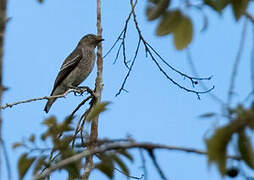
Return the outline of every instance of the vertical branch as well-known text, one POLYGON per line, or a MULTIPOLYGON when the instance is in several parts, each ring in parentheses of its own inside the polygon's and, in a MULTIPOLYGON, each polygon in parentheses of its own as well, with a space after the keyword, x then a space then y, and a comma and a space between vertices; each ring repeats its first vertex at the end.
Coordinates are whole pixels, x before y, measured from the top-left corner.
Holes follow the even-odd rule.
MULTIPOLYGON (((103 67, 102 49, 102 45, 100 44, 98 45, 97 54, 97 75, 95 85, 95 92, 96 100, 95 104, 98 103, 100 103, 101 99, 101 95, 103 87, 102 75, 103 67)), ((98 134, 98 122, 99 116, 95 117, 97 118, 94 118, 91 124, 90 141, 91 142, 88 147, 88 149, 92 150, 93 152, 95 144, 97 140, 98 134)), ((93 166, 93 155, 89 155, 91 156, 87 156, 86 159, 84 171, 84 178, 85 180, 87 179, 88 180, 93 166)), ((101 17, 101 0, 97 0, 97 34, 98 36, 102 36, 101 17)))
MULTIPOLYGON (((7 19, 6 16, 7 0, 0 0, 0 104, 1 106, 2 94, 4 89, 2 83, 2 67, 3 57, 4 41, 5 27, 7 19)), ((1 108, 0 111, 0 139, 2 142, 2 121, 1 108)), ((1 156, 0 157, 0 175, 1 173, 1 164, 2 166, 1 156)), ((0 154, 1 155, 1 151, 0 154)))
POLYGON ((251 83, 252 87, 251 94, 253 94, 254 92, 254 22, 252 25, 252 44, 251 59, 251 64, 250 68, 252 69, 250 69, 251 73, 251 83))
POLYGON ((238 51, 236 57, 233 67, 233 70, 231 76, 230 84, 228 94, 227 103, 228 107, 230 107, 234 93, 236 77, 238 72, 238 69, 241 58, 242 53, 244 49, 245 48, 243 48, 246 36, 247 24, 248 22, 246 18, 245 20, 242 31, 241 36, 241 38, 238 51))

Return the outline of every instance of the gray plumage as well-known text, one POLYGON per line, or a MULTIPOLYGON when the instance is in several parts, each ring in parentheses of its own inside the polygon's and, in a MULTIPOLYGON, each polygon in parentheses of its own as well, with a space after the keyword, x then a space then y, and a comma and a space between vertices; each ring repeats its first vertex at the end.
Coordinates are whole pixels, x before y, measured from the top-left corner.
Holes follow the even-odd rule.
MULTIPOLYGON (((51 96, 64 94, 66 91, 72 87, 76 87, 86 79, 91 72, 94 66, 95 58, 95 54, 94 50, 99 43, 104 40, 100 37, 92 34, 87 34, 89 35, 84 36, 79 42, 77 46, 69 56, 67 57, 62 65, 58 74, 55 81, 51 95, 51 96)), ((49 110, 52 105, 55 101, 57 99, 49 99, 44 109, 44 110, 47 114, 49 110)))

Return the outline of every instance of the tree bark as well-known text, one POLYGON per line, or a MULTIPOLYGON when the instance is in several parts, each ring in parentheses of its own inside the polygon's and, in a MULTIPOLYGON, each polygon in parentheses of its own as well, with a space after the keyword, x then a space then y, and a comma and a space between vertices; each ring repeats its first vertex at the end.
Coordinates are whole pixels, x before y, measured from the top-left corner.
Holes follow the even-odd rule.
MULTIPOLYGON (((7 20, 6 15, 7 4, 7 0, 0 0, 0 107, 1 105, 2 99, 2 95, 4 88, 2 84, 3 75, 2 72, 3 58, 4 52, 3 54, 4 48, 4 42, 5 28, 7 20)), ((2 119, 1 108, 0 111, 0 141, 2 141, 2 119)), ((0 157, 0 178, 1 180, 1 175, 2 163, 1 156, 0 157)), ((0 153, 1 154, 1 150, 0 153)))
MULTIPOLYGON (((97 75, 95 85, 95 90, 96 100, 95 104, 100 103, 101 101, 101 95, 103 87, 103 81, 102 77, 103 67, 102 50, 102 46, 100 43, 97 48, 97 75)), ((96 144, 95 144, 97 140, 98 136, 98 122, 99 116, 98 116, 92 120, 91 126, 90 139, 89 139, 91 143, 88 147, 89 150, 93 151, 96 144)), ((84 170, 85 170, 83 179, 88 180, 93 166, 93 155, 90 155, 86 157, 85 167, 84 170)), ((98 36, 102 36, 101 17, 101 0, 97 0, 97 34, 98 36)))

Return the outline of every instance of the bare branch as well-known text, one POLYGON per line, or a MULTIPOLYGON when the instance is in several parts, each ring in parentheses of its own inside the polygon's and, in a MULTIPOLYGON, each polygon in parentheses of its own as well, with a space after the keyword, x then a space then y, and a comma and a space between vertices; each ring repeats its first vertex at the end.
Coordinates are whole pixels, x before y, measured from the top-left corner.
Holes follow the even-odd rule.
POLYGON ((71 114, 70 116, 74 116, 75 113, 85 104, 88 100, 92 98, 92 96, 89 96, 85 98, 74 110, 71 114))
MULTIPOLYGON (((110 53, 114 48, 119 40, 122 40, 122 36, 125 32, 126 33, 129 21, 133 12, 133 10, 135 9, 133 9, 132 9, 127 18, 125 22, 125 25, 123 29, 117 39, 114 43, 113 45, 103 57, 103 59, 106 58, 107 55, 110 54, 110 53)), ((118 54, 117 52, 118 55, 121 48, 122 44, 122 42, 118 50, 118 54)), ((137 0, 136 0, 134 4, 134 8, 135 8, 136 4, 137 4, 137 0)))
POLYGON ((0 107, 1 109, 5 109, 9 107, 10 108, 14 106, 15 105, 17 105, 31 102, 36 101, 42 100, 46 100, 58 98, 62 98, 67 96, 67 94, 71 93, 69 92, 82 93, 86 91, 87 90, 78 89, 80 90, 74 89, 70 89, 63 94, 62 95, 50 96, 39 97, 26 100, 19 101, 12 103, 11 104, 7 103, 3 106, 0 107))
MULTIPOLYGON (((192 77, 178 70, 165 61, 160 55, 144 38, 139 27, 136 16, 135 10, 135 6, 137 1, 136 0, 134 5, 133 0, 129 0, 132 8, 132 13, 136 29, 138 33, 139 37, 139 41, 137 47, 138 47, 135 53, 135 56, 132 62, 131 67, 132 68, 128 68, 128 71, 121 86, 121 87, 116 95, 117 97, 121 92, 122 91, 126 91, 124 87, 129 76, 135 61, 139 48, 141 41, 144 46, 146 52, 146 56, 149 55, 158 68, 166 78, 174 84, 182 89, 186 90, 184 91, 195 93, 197 96, 199 100, 200 98, 200 94, 210 92, 213 88, 214 90, 214 86, 211 88, 205 91, 196 91, 185 87, 176 82, 176 81, 169 76, 159 63, 156 58, 155 55, 161 60, 163 64, 164 64, 172 70, 185 78, 189 79, 191 81, 193 88, 197 83, 198 85, 198 81, 209 80, 213 77, 202 78, 194 77, 192 77)), ((119 47, 118 52, 119 53, 120 50, 122 46, 121 47, 122 43, 119 47)), ((122 32, 126 31, 125 27, 122 32)), ((123 51, 125 51, 125 48, 123 48, 123 51)), ((126 60, 125 56, 124 59, 126 60)), ((118 58, 118 54, 117 55, 118 58)))
MULTIPOLYGON (((47 176, 54 171, 63 167, 69 164, 77 161, 84 157, 90 156, 97 153, 103 153, 107 151, 113 150, 124 149, 136 149, 134 148, 149 150, 162 149, 170 151, 177 151, 182 152, 191 153, 199 155, 207 155, 207 152, 193 148, 182 147, 174 146, 170 146, 161 144, 147 143, 143 143, 130 142, 126 143, 115 143, 105 144, 101 146, 94 147, 94 149, 88 149, 84 151, 69 158, 67 158, 46 169, 40 174, 36 174, 33 178, 33 180, 38 180, 47 176)), ((241 158, 237 156, 232 156, 230 155, 226 158, 239 161, 242 159, 241 158)))
POLYGON ((146 165, 146 161, 143 151, 143 149, 139 149, 141 159, 142 163, 142 167, 144 175, 144 180, 148 180, 148 177, 147 179, 148 175, 146 165))
MULTIPOLYGON (((252 43, 251 57, 250 61, 252 62, 250 62, 251 66, 250 65, 251 79, 251 83, 252 89, 250 95, 253 95, 254 89, 254 23, 252 26, 252 38, 253 36, 252 43)), ((247 97, 246 99, 248 99, 247 97)))
POLYGON ((12 176, 11 171, 12 173, 11 169, 10 162, 8 155, 8 154, 5 143, 2 139, 1 142, 1 144, 3 151, 4 156, 7 169, 8 180, 9 179, 10 180, 12 179, 11 176, 12 178, 11 174, 12 176))
POLYGON ((208 77, 202 77, 204 78, 197 77, 193 77, 186 74, 178 70, 165 61, 160 55, 151 45, 146 42, 147 46, 161 59, 163 63, 171 69, 185 78, 189 79, 194 86, 197 82, 197 81, 210 80, 211 80, 212 76, 208 77))
POLYGON ((249 12, 245 12, 245 16, 253 23, 254 23, 254 16, 252 16, 249 12))
POLYGON ((154 151, 152 150, 148 150, 149 155, 152 160, 153 163, 161 178, 161 179, 166 180, 167 180, 167 179, 158 163, 156 158, 154 154, 154 151))
POLYGON ((140 38, 136 49, 136 51, 130 67, 126 76, 125 77, 125 78, 121 86, 121 87, 116 95, 116 96, 120 95, 121 91, 124 90, 125 90, 124 87, 127 80, 133 67, 138 53, 141 41, 140 38))
MULTIPOLYGON (((2 99, 3 91, 4 87, 2 82, 3 78, 3 66, 4 48, 4 38, 5 34, 6 24, 8 20, 6 11, 7 7, 7 0, 0 0, 0 34, 0 106, 2 106, 2 99)), ((1 108, 0 110, 0 139, 4 139, 2 137, 2 117, 1 108)), ((1 173, 2 167, 2 162, 1 155, 0 157, 0 174, 3 174, 1 173)), ((0 156, 2 153, 1 152, 1 148, 0 151, 0 156)), ((0 178, 1 180, 1 176, 0 178)))
MULTIPOLYGON (((89 96, 83 100, 75 109, 71 114, 70 117, 73 117, 76 112, 90 99, 93 97, 91 96, 89 96)), ((82 117, 79 121, 75 131, 73 140, 72 145, 73 148, 74 146, 76 137, 79 131, 80 126, 82 119, 82 117)))
POLYGON ((231 76, 231 78, 228 92, 227 105, 229 107, 232 101, 233 96, 234 94, 234 90, 236 78, 238 71, 239 64, 241 59, 241 57, 243 50, 246 37, 247 24, 248 22, 249 21, 245 20, 242 31, 241 36, 241 38, 239 48, 234 62, 233 69, 231 76))
MULTIPOLYGON (((198 74, 194 63, 192 57, 190 50, 191 49, 187 49, 187 58, 191 69, 194 75, 195 76, 199 76, 198 74)), ((221 105, 225 107, 226 105, 222 99, 221 99, 211 92, 209 92, 208 95, 210 95, 210 96, 214 101, 219 103, 221 105)), ((201 81, 200 84, 203 89, 206 90, 208 89, 205 84, 201 81)))
MULTIPOLYGON (((95 103, 92 103, 90 108, 88 109, 93 109, 96 104, 101 102, 101 96, 103 88, 103 79, 102 75, 103 71, 103 65, 102 50, 102 46, 100 43, 97 47, 97 76, 95 82, 95 90, 94 90, 96 98, 95 99, 95 103)), ((93 166, 93 154, 88 155, 90 156, 86 156, 85 164, 84 169, 84 174, 82 178, 85 180, 88 180, 93 166)), ((91 125, 90 138, 90 142, 94 142, 97 141, 98 133, 98 125, 99 115, 93 119, 91 125)), ((98 36, 102 36, 101 16, 101 0, 97 0, 97 26, 97 34, 98 36)), ((88 145, 87 149, 93 151, 94 147, 94 144, 89 144, 91 145, 88 145)), ((81 137, 82 135, 82 130, 81 132, 81 137)), ((81 141, 83 139, 82 137, 81 141)), ((83 122, 84 124, 84 119, 83 122)))
POLYGON ((143 175, 140 176, 142 177, 138 177, 129 175, 126 173, 117 168, 115 168, 113 169, 123 174, 127 177, 133 179, 138 179, 139 180, 143 178, 145 176, 143 175))

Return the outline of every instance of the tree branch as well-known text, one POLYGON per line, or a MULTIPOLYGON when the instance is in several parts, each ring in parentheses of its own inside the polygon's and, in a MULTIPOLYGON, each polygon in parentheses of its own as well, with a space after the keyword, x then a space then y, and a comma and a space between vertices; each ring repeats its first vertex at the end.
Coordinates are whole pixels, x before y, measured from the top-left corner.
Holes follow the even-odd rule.
POLYGON ((31 102, 36 101, 43 100, 47 100, 51 99, 60 98, 66 97, 69 93, 73 92, 75 93, 79 93, 81 94, 87 90, 82 90, 81 92, 81 89, 77 90, 78 89, 69 89, 69 90, 65 92, 65 93, 61 95, 49 96, 39 97, 25 100, 19 101, 12 103, 11 104, 7 103, 3 106, 0 106, 0 109, 5 109, 9 107, 10 108, 14 106, 15 105, 17 105, 31 102))
MULTIPOLYGON (((196 69, 196 67, 192 58, 191 52, 189 48, 188 47, 186 51, 187 53, 187 57, 189 64, 190 67, 193 73, 193 75, 198 77, 199 75, 196 69)), ((209 92, 208 95, 210 95, 210 96, 214 101, 218 103, 224 107, 226 106, 225 102, 217 96, 211 92, 209 92)), ((206 90, 208 89, 204 83, 203 82, 202 80, 200 83, 200 84, 203 89, 206 90)))
MULTIPOLYGON (((95 85, 95 94, 96 96, 95 103, 91 104, 94 106, 91 108, 94 108, 96 104, 101 102, 101 95, 103 87, 103 83, 102 76, 103 68, 102 49, 102 45, 100 44, 98 45, 97 54, 97 75, 95 85)), ((86 156, 86 158, 84 170, 84 174, 83 178, 84 180, 88 180, 92 169, 93 167, 93 154, 88 155, 90 156, 86 156)), ((93 119, 91 125, 90 142, 95 142, 97 141, 98 133, 98 124, 99 114, 97 117, 93 119)), ((101 0, 97 0, 97 34, 98 36, 102 36, 101 17, 101 0)), ((95 150, 94 149, 95 144, 91 143, 87 148, 87 150, 91 151, 95 150)))
MULTIPOLYGON (((2 64, 3 66, 4 44, 4 40, 6 25, 7 19, 6 14, 7 4, 7 0, 0 0, 0 107, 2 103, 2 96, 4 88, 3 83, 2 85, 3 73, 3 69, 2 64)), ((0 111, 0 139, 2 139, 2 121, 1 108, 0 111)), ((2 167, 1 152, 1 148, 0 151, 0 174, 2 174, 1 171, 2 167)), ((1 176, 0 178, 1 180, 1 176)))
POLYGON ((145 40, 142 34, 138 24, 136 16, 135 9, 137 2, 137 0, 133 1, 135 0, 130 0, 131 8, 132 9, 127 18, 125 22, 125 25, 123 29, 117 39, 113 45, 104 57, 105 57, 110 53, 117 43, 117 42, 121 40, 122 41, 118 49, 115 61, 113 62, 115 63, 118 57, 121 50, 126 51, 125 41, 128 24, 132 14, 133 17, 135 26, 138 33, 139 39, 138 43, 137 44, 137 48, 134 54, 134 57, 130 66, 129 67, 128 63, 131 62, 126 60, 126 54, 127 53, 123 52, 124 63, 127 68, 128 68, 128 71, 116 96, 120 95, 122 91, 129 92, 125 89, 125 85, 132 70, 139 50, 140 43, 144 45, 146 56, 149 55, 153 62, 155 63, 159 70, 167 79, 180 88, 188 92, 195 93, 200 100, 200 94, 207 93, 214 89, 214 86, 209 89, 205 91, 195 91, 197 90, 187 88, 183 86, 177 82, 167 74, 167 73, 157 59, 157 58, 166 66, 173 71, 187 79, 191 82, 193 89, 197 83, 198 84, 199 81, 207 80, 211 80, 212 77, 206 77, 202 78, 198 77, 193 77, 186 74, 175 68, 169 64, 166 60, 162 58, 158 52, 145 40))
MULTIPOLYGON (((77 161, 84 157, 87 157, 97 153, 103 153, 107 151, 121 149, 136 149, 134 148, 149 150, 161 149, 171 151, 178 151, 182 152, 191 153, 199 155, 207 155, 207 152, 193 148, 180 147, 176 146, 170 146, 161 144, 147 143, 139 143, 132 141, 133 142, 123 143, 114 143, 104 144, 100 146, 95 147, 92 149, 88 149, 84 151, 69 158, 67 158, 46 169, 40 174, 35 175, 32 180, 38 180, 47 176, 54 171, 63 167, 69 164, 77 161)), ((239 157, 230 155, 226 158, 235 160, 239 161, 242 159, 239 157)))
POLYGON ((159 70, 167 79, 180 88, 186 91, 186 92, 190 92, 196 94, 199 100, 200 98, 200 94, 208 93, 214 89, 214 86, 211 88, 205 91, 198 91, 186 88, 178 83, 168 75, 164 69, 161 66, 153 54, 154 53, 159 57, 164 64, 177 73, 190 80, 192 84, 193 88, 198 82, 196 81, 205 80, 210 80, 211 78, 212 77, 204 78, 198 78, 189 76, 181 72, 170 65, 159 55, 159 53, 154 50, 154 49, 144 38, 139 27, 136 15, 134 8, 133 0, 130 0, 130 3, 133 10, 133 17, 136 29, 138 33, 139 37, 143 44, 145 48, 146 54, 148 54, 156 65, 159 70))
POLYGON ((241 59, 241 56, 243 52, 246 35, 247 26, 247 22, 249 21, 245 20, 242 31, 241 36, 241 38, 239 48, 234 62, 233 69, 231 76, 230 84, 229 86, 227 102, 227 106, 230 107, 230 103, 231 104, 234 93, 234 90, 236 78, 238 71, 239 64, 241 59))
POLYGON ((245 16, 253 23, 254 23, 254 16, 252 16, 249 12, 245 12, 245 16))

